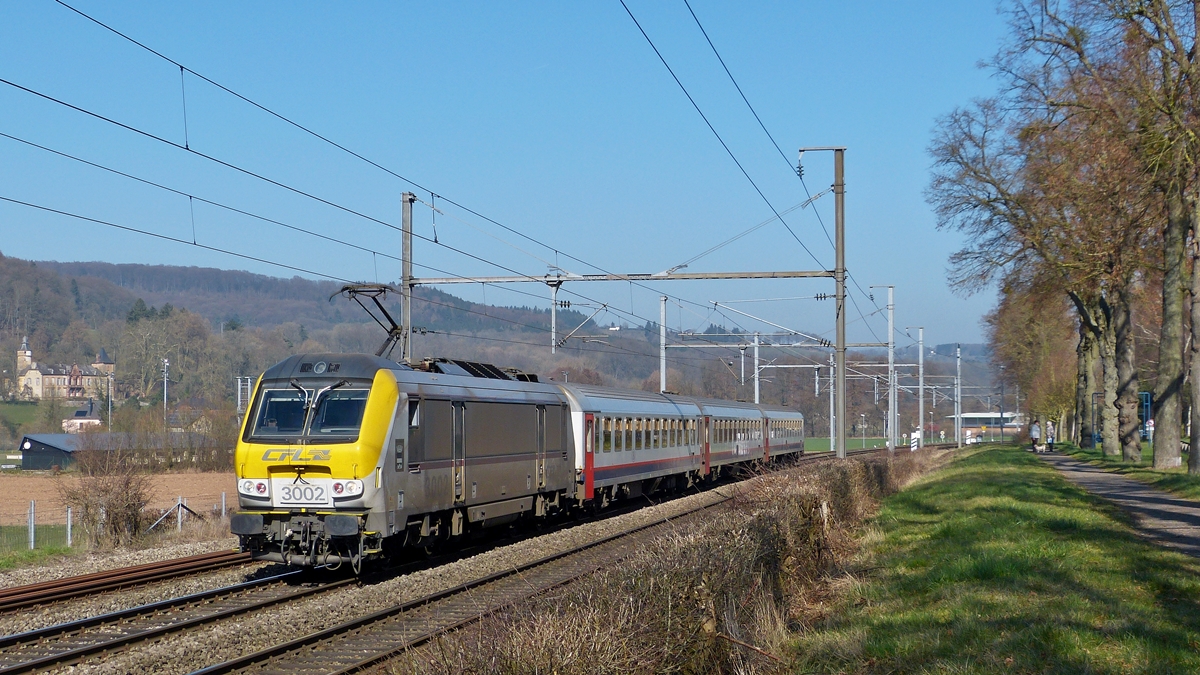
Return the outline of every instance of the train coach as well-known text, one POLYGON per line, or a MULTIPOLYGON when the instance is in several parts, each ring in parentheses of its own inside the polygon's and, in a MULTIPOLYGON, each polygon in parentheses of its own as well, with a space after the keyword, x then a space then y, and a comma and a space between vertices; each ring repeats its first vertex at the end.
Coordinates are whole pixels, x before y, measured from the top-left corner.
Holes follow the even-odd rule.
POLYGON ((538 382, 537 377, 484 364, 444 359, 428 360, 413 368, 376 356, 353 354, 304 354, 291 357, 267 370, 259 379, 244 420, 235 455, 239 509, 231 518, 231 530, 255 559, 305 566, 338 566, 347 562, 359 571, 365 561, 411 547, 453 541, 482 528, 582 509, 600 509, 615 501, 710 481, 738 466, 804 452, 804 418, 790 408, 571 384, 538 382))

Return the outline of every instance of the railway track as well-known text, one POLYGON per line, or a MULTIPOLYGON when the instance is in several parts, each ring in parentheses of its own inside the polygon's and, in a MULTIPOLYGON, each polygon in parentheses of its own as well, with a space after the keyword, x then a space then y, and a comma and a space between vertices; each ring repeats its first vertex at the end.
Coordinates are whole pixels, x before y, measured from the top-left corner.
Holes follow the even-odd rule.
POLYGON ((674 521, 691 516, 729 501, 732 497, 726 496, 719 500, 670 518, 642 525, 493 574, 389 608, 229 661, 196 671, 191 675, 223 675, 229 673, 260 673, 264 675, 340 675, 359 671, 423 643, 440 634, 461 627, 524 599, 566 584, 625 559, 638 542, 647 541, 673 526, 674 521))
MULTIPOLYGON (((190 675, 224 675, 232 673, 258 673, 262 675, 345 675, 367 669, 411 648, 417 647, 439 635, 472 623, 515 603, 571 582, 625 559, 639 541, 649 540, 681 518, 690 517, 729 501, 732 497, 726 496, 719 500, 664 520, 639 526, 426 596, 369 614, 251 654, 195 671, 190 675)), ((848 452, 850 456, 886 453, 887 449, 867 449, 848 452)), ((808 455, 803 461, 818 461, 836 458, 831 454, 808 455)))
POLYGON ((299 586, 292 584, 303 571, 294 571, 279 575, 162 601, 0 638, 0 675, 28 673, 77 663, 97 654, 122 650, 140 642, 183 631, 276 605, 331 591, 358 582, 353 577, 315 585, 299 586))
POLYGON ((251 563, 249 554, 233 551, 216 552, 99 572, 33 584, 0 589, 0 613, 107 591, 130 587, 192 574, 251 563))
MULTIPOLYGON (((529 596, 563 585, 622 559, 635 540, 655 536, 666 520, 633 528, 508 570, 359 618, 241 658, 197 671, 197 675, 234 672, 345 673, 366 667, 529 596)), ((96 655, 117 652, 143 642, 328 592, 359 582, 352 577, 321 584, 296 585, 303 572, 296 571, 0 638, 0 675, 34 672, 78 663, 96 655)), ((32 597, 60 599, 248 562, 246 555, 227 551, 10 589, 13 602, 43 602, 32 597)), ((426 568, 479 552, 477 546, 451 554, 392 569, 394 575, 426 568)), ((672 518, 686 517, 728 501, 727 497, 672 518)), ((832 459, 829 453, 806 456, 801 462, 832 459)), ((852 455, 874 454, 877 449, 850 451, 852 455)), ((630 508, 608 513, 613 517, 636 509, 630 508)), ((491 545, 511 543, 517 538, 505 538, 491 545)), ((551 531, 576 525, 567 522, 551 531)))

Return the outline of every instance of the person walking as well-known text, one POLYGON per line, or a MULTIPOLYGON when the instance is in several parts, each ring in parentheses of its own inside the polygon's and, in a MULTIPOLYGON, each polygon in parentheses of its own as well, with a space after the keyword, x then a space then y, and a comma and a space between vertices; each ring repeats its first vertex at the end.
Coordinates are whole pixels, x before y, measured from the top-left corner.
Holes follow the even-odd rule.
POLYGON ((1054 451, 1054 445, 1056 437, 1056 433, 1055 426, 1052 420, 1047 422, 1046 429, 1046 435, 1047 449, 1050 453, 1054 451))
POLYGON ((1038 447, 1041 436, 1041 428, 1036 420, 1030 425, 1031 451, 1036 452, 1038 451, 1038 447))

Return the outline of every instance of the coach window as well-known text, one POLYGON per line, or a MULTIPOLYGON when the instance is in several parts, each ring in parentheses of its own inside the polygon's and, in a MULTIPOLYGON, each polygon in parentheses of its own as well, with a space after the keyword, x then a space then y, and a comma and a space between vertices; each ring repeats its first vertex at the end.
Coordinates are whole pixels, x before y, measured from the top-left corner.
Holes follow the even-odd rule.
POLYGON ((612 418, 606 417, 603 420, 603 427, 602 432, 603 436, 601 446, 603 452, 611 452, 613 445, 613 430, 612 428, 613 422, 612 418))

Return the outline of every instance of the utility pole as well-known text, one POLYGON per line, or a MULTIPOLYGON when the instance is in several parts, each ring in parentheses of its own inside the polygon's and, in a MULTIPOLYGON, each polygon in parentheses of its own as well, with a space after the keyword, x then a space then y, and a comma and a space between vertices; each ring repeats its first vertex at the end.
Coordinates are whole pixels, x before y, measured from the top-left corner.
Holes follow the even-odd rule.
POLYGON ((754 372, 753 376, 754 386, 754 400, 755 404, 760 404, 760 383, 759 350, 760 341, 758 332, 754 334, 754 348, 753 364, 754 372))
POLYGON ((889 418, 889 444, 888 448, 890 453, 894 453, 898 439, 898 416, 897 385, 894 354, 895 350, 894 319, 894 286, 888 286, 888 302, 887 306, 888 318, 888 360, 889 396, 888 412, 889 418))
POLYGON ((1005 443, 1004 414, 1004 383, 1003 379, 1004 375, 1004 367, 1002 364, 1000 367, 1000 405, 999 403, 1000 415, 1001 443, 1005 443))
POLYGON ((836 449, 835 442, 835 393, 834 389, 835 377, 835 358, 833 353, 829 354, 830 369, 829 392, 830 418, 830 447, 832 452, 836 449))
POLYGON ((552 354, 556 354, 557 342, 556 317, 558 308, 557 293, 562 283, 549 283, 552 292, 551 315, 551 330, 552 354))
POLYGON ((112 428, 112 394, 113 374, 109 372, 107 378, 108 392, 107 396, 108 412, 108 431, 111 432, 112 428))
POLYGON ((167 413, 168 385, 168 377, 169 361, 166 357, 162 359, 163 365, 162 369, 163 375, 164 407, 164 433, 169 430, 167 413))
POLYGON ((746 347, 742 345, 739 349, 740 353, 740 367, 741 365, 740 382, 741 386, 745 387, 745 365, 746 347))
POLYGON ((845 265, 844 158, 845 148, 834 148, 834 182, 833 187, 835 198, 835 253, 836 341, 835 355, 836 365, 836 451, 838 457, 846 458, 846 429, 845 425, 847 412, 846 387, 846 356, 845 265))
MULTIPOLYGON (((919 439, 919 447, 924 447, 925 443, 924 428, 925 410, 924 387, 924 360, 923 337, 923 327, 917 327, 918 331, 918 349, 919 353, 918 364, 918 395, 919 409, 918 413, 919 439)), ((932 428, 930 430, 932 434, 932 428)))
POLYGON ((402 264, 401 297, 402 308, 401 313, 401 361, 405 363, 411 363, 412 359, 411 347, 412 303, 412 289, 413 285, 412 266, 412 205, 416 198, 412 192, 403 192, 402 197, 402 264))
POLYGON ((958 448, 962 448, 962 430, 961 419, 962 415, 961 359, 961 345, 956 345, 956 366, 955 389, 955 440, 958 448))
POLYGON ((660 365, 660 393, 667 391, 666 337, 666 321, 667 303, 668 297, 664 295, 660 297, 660 322, 659 326, 660 340, 660 353, 659 357, 660 365))

